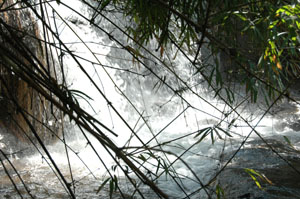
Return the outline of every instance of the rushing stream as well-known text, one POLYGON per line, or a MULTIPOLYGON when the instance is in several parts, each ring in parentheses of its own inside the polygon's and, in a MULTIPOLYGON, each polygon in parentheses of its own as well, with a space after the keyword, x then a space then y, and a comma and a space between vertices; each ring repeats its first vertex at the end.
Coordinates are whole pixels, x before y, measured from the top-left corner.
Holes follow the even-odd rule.
MULTIPOLYGON (((246 123, 233 113, 226 118, 223 114, 231 111, 230 107, 211 96, 205 84, 195 86, 195 92, 200 93, 201 98, 187 92, 182 95, 189 102, 190 106, 185 105, 182 100, 175 96, 167 89, 155 87, 155 79, 137 75, 133 73, 129 75, 125 71, 113 69, 122 67, 137 73, 142 72, 138 65, 133 62, 129 55, 117 50, 111 50, 109 40, 99 33, 87 22, 81 19, 77 14, 54 1, 51 4, 56 11, 55 17, 60 37, 77 56, 84 57, 80 61, 87 71, 101 88, 106 96, 145 143, 151 140, 148 145, 153 146, 164 142, 163 149, 169 152, 164 158, 171 162, 176 160, 173 166, 177 173, 177 177, 182 184, 181 188, 172 180, 171 175, 162 175, 156 183, 171 198, 184 198, 191 193, 190 198, 207 198, 207 193, 200 187, 202 182, 205 186, 228 161, 246 139, 246 142, 219 177, 210 183, 211 187, 222 186, 229 198, 265 199, 270 198, 300 198, 300 177, 258 137, 246 123), (221 131, 214 134, 212 139, 210 135, 198 143, 203 134, 196 136, 198 130, 216 126, 222 120, 222 127, 227 128, 231 137, 221 131), (244 170, 245 168, 254 169, 265 175, 272 183, 260 182, 264 189, 259 189, 254 180, 244 170), (111 78, 120 86, 131 101, 148 121, 142 121, 140 117, 112 82, 111 78), (101 63, 107 66, 114 66, 104 68, 86 61, 83 59, 101 63), (77 35, 87 44, 85 46, 77 35), (246 137, 252 132, 249 138, 246 137), (130 67, 126 65, 135 65, 130 67)), ((108 178, 107 171, 91 147, 93 146, 112 172, 115 164, 112 158, 106 151, 93 137, 88 135, 92 143, 88 143, 78 128, 66 118, 66 142, 73 152, 69 152, 70 168, 68 163, 63 142, 59 141, 47 147, 64 176, 68 179, 74 179, 74 183, 70 185, 74 191, 77 198, 109 198, 109 189, 108 184, 98 193, 97 191, 104 180, 108 178)), ((295 168, 300 169, 300 132, 298 104, 289 102, 283 102, 270 110, 270 114, 263 116, 263 105, 244 104, 237 109, 280 156, 290 161, 295 168), (285 138, 291 141, 290 146, 285 138)), ((7 165, 13 165, 34 198, 69 198, 68 194, 55 174, 49 166, 49 160, 43 152, 39 153, 32 147, 20 142, 2 128, 0 135, 0 149, 6 153, 9 160, 2 161, 7 165)), ((93 99, 88 102, 79 98, 82 107, 118 134, 118 137, 110 136, 113 141, 120 147, 129 146, 134 147, 140 144, 139 140, 131 137, 131 132, 86 78, 72 58, 66 55, 64 59, 67 66, 65 71, 71 88, 82 91, 93 99)), ((0 164, 0 198, 20 198, 6 173, 4 167, 0 164)), ((119 178, 119 185, 124 193, 125 198, 130 198, 134 190, 122 172, 117 170, 113 172, 119 178)), ((176 57, 176 70, 183 79, 194 73, 187 66, 181 54, 176 57)), ((12 166, 7 166, 8 170, 24 198, 30 198, 12 166)), ((146 198, 158 198, 147 186, 137 183, 146 198)), ((87 16, 87 8, 81 5, 79 1, 74 1, 71 7, 87 16)), ((115 192, 112 198, 123 198, 119 193, 115 192)), ((212 193, 216 189, 209 188, 207 192, 212 193)), ((190 79, 191 82, 198 83, 198 79, 190 79)), ((154 172, 158 168, 150 165, 154 172)), ((136 193, 133 198, 141 198, 136 193)), ((52 13, 51 6, 48 13, 52 13)))

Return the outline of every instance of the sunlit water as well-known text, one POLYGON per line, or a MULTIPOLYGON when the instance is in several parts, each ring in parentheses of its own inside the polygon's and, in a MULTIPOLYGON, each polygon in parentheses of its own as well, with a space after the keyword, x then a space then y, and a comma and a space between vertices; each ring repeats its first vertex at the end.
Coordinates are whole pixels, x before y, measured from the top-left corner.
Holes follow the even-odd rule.
MULTIPOLYGON (((71 172, 68 164, 64 145, 60 142, 47 147, 67 180, 71 181, 71 173, 75 184, 70 185, 78 198, 108 198, 109 189, 107 185, 97 194, 97 190, 103 181, 108 178, 108 173, 104 166, 76 127, 70 127, 68 130, 67 143, 74 152, 70 152, 71 172)), ((35 198, 69 198, 68 194, 47 163, 49 161, 47 157, 37 153, 32 154, 32 150, 21 145, 14 149, 9 146, 19 143, 14 138, 2 132, 0 139, 0 147, 8 153, 13 153, 19 150, 23 151, 9 156, 10 160, 35 198)), ((251 131, 245 122, 238 120, 230 128, 231 136, 230 138, 220 131, 221 136, 214 135, 215 142, 213 144, 210 136, 202 140, 180 158, 194 171, 204 184, 208 183, 226 161, 251 131)), ((193 107, 197 107, 199 110, 189 108, 157 137, 160 143, 169 141, 207 127, 216 125, 224 116, 221 112, 225 112, 230 109, 224 104, 208 96, 204 98, 220 110, 219 111, 194 95, 185 96, 193 107)), ((107 107, 107 103, 83 76, 77 77, 81 72, 72 59, 66 55, 65 60, 68 64, 67 76, 73 88, 83 91, 94 100, 90 102, 95 109, 94 112, 88 104, 82 101, 82 106, 102 122, 107 125, 117 133, 119 137, 110 136, 118 146, 123 146, 130 137, 130 132, 123 122, 107 107)), ((52 4, 71 26, 60 25, 61 37, 79 55, 89 60, 99 60, 104 64, 109 64, 103 55, 107 54, 109 49, 96 43, 98 42, 103 43, 101 38, 96 35, 87 23, 77 25, 69 22, 77 17, 56 4, 52 4), (100 54, 95 58, 73 33, 70 27, 86 42, 91 41, 95 43, 87 43, 93 52, 100 54)), ((281 113, 277 113, 276 117, 268 115, 258 123, 262 113, 257 107, 251 105, 240 107, 245 117, 253 126, 258 124, 256 130, 266 138, 285 142, 283 136, 287 136, 292 141, 295 148, 300 147, 300 140, 295 131, 284 125, 283 118, 279 118, 281 113)), ((150 129, 138 122, 138 134, 145 143, 153 137, 149 129, 156 133, 162 129, 178 115, 186 107, 180 107, 170 104, 164 109, 155 109, 156 103, 169 100, 155 96, 152 91, 143 91, 145 101, 144 106, 147 113, 153 114, 148 121, 150 129)), ((131 126, 135 125, 139 118, 132 109, 128 109, 128 104, 117 91, 101 67, 95 67, 83 61, 85 68, 93 77, 97 84, 103 85, 105 94, 122 114, 131 126)), ((185 193, 190 193, 201 187, 188 168, 182 162, 178 161, 173 165, 176 172, 184 177, 182 181, 185 193)), ((172 142, 169 146, 164 146, 164 150, 180 155, 189 147, 199 140, 201 136, 195 139, 194 134, 172 142)), ((159 187, 172 198, 181 198, 185 196, 183 192, 169 176, 162 175, 158 183, 159 187)), ((15 190, 5 172, 2 165, 0 165, 0 198, 20 198, 15 190)), ((128 199, 134 191, 122 173, 118 171, 114 173, 120 178, 119 185, 128 199)), ((93 138, 89 137, 98 152, 109 168, 115 164, 109 155, 93 138)), ((255 152, 248 151, 245 155, 242 151, 237 157, 246 156, 255 163, 265 161, 256 159, 255 152)), ((146 198, 158 198, 147 186, 140 185, 146 198)), ((226 118, 223 127, 229 129, 230 124, 237 116, 233 113, 230 117, 226 118)), ((26 192, 15 173, 13 174, 13 178, 22 193, 26 192)), ((244 148, 251 147, 251 141, 257 140, 257 136, 253 132, 244 148)), ((118 85, 122 84, 122 79, 114 77, 115 71, 111 69, 107 69, 118 85)), ((286 105, 287 115, 291 114, 297 116, 296 106, 289 110, 289 105, 286 105)), ((202 191, 190 197, 194 198, 205 197, 205 193, 202 191)), ((139 144, 138 139, 131 139, 131 147, 139 144)), ((176 157, 172 155, 168 155, 169 162, 175 161, 176 157)), ((113 198, 122 198, 119 193, 115 193, 113 198)), ((75 0, 73 7, 82 7, 75 0)), ((155 140, 149 144, 156 145, 155 140)), ((269 162, 278 160, 270 158, 269 162)), ((10 173, 14 173, 10 166, 10 173)), ((87 12, 82 8, 81 12, 87 12)), ((174 100, 174 104, 179 102, 174 100)), ((8 165, 8 161, 3 161, 8 165)))

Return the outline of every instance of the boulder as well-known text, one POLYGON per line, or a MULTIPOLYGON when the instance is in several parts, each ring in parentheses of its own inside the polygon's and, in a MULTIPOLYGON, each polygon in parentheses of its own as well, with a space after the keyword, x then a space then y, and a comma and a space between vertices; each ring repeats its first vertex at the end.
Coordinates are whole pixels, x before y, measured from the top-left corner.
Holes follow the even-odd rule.
MULTIPOLYGON (((300 194, 300 174, 284 161, 277 156, 268 146, 260 140, 252 140, 241 150, 240 150, 234 159, 218 177, 218 182, 224 190, 227 199, 284 199, 299 198, 300 194), (253 175, 258 181, 262 188, 259 188, 251 177, 245 170, 246 168, 253 169, 259 173, 264 177, 263 179, 255 174, 253 175)), ((273 148, 276 151, 296 169, 300 172, 300 152, 284 143, 278 141, 274 139, 268 139, 267 141, 273 148)), ((229 159, 232 153, 226 153, 224 156, 223 165, 229 159)))

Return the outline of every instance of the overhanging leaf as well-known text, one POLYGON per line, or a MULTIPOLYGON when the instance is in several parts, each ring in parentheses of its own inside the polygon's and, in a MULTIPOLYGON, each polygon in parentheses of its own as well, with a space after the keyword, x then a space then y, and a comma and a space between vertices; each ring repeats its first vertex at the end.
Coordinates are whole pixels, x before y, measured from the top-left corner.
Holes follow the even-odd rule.
POLYGON ((110 199, 112 199, 112 195, 114 191, 114 181, 112 180, 110 180, 110 184, 109 193, 110 199))
POLYGON ((265 176, 254 170, 253 169, 245 168, 245 170, 255 182, 257 186, 261 189, 262 189, 262 187, 260 183, 255 176, 257 176, 262 180, 267 183, 272 184, 272 182, 265 176))
POLYGON ((216 191, 217 199, 221 199, 221 195, 224 199, 225 198, 225 194, 223 188, 218 184, 216 187, 216 191))
POLYGON ((289 137, 284 136, 283 137, 290 147, 291 146, 293 149, 294 147, 288 138, 289 137))
POLYGON ((101 4, 100 11, 101 11, 109 4, 111 0, 106 0, 101 4))
POLYGON ((222 131, 223 132, 228 136, 231 137, 233 136, 231 135, 225 130, 217 126, 215 128, 222 131))
POLYGON ((209 127, 202 129, 198 131, 198 133, 193 137, 195 138, 199 136, 204 132, 208 130, 210 127, 209 127))
POLYGON ((107 179, 103 181, 103 182, 97 190, 96 193, 98 194, 104 186, 109 180, 111 178, 107 178, 107 179))

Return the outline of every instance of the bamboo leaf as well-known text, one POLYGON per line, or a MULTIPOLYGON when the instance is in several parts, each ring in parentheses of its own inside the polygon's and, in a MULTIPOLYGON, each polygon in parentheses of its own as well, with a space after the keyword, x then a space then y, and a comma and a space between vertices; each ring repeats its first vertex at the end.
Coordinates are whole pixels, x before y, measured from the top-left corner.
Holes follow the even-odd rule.
POLYGON ((111 167, 114 172, 116 171, 117 167, 117 165, 112 165, 112 167, 111 167))
POLYGON ((207 127, 207 128, 202 129, 198 131, 198 133, 193 137, 195 138, 199 136, 204 132, 210 128, 211 127, 207 127))
POLYGON ((244 16, 238 11, 237 11, 233 13, 234 15, 238 16, 241 20, 246 21, 247 21, 247 18, 244 16))
POLYGON ((271 181, 263 174, 262 173, 263 179, 266 183, 268 183, 272 185, 273 184, 272 181, 271 181))
POLYGON ((293 149, 294 147, 290 141, 287 136, 283 136, 283 137, 290 147, 291 146, 293 149))
POLYGON ((214 145, 214 141, 215 143, 214 138, 213 131, 211 131, 210 136, 211 134, 212 145, 214 145))
POLYGON ((126 48, 125 49, 130 52, 137 57, 140 57, 146 59, 146 57, 145 57, 142 55, 141 55, 139 51, 133 48, 128 45, 124 47, 126 48))
POLYGON ((261 189, 262 188, 260 184, 254 175, 256 175, 262 178, 261 174, 260 174, 254 170, 252 169, 246 168, 245 170, 251 177, 255 182, 257 186, 261 189))
POLYGON ((140 156, 137 157, 142 160, 144 163, 146 160, 146 159, 141 153, 140 156))
POLYGON ((225 198, 225 194, 223 188, 218 184, 216 187, 216 191, 217 199, 221 199, 221 195, 224 199, 225 198))
POLYGON ((220 135, 217 129, 218 128, 213 128, 213 129, 216 133, 219 139, 223 140, 222 136, 220 135))
POLYGON ((251 173, 256 175, 262 178, 263 178, 261 174, 256 171, 252 169, 247 168, 245 170, 247 173, 251 173))
POLYGON ((115 187, 113 188, 115 188, 114 191, 117 191, 118 183, 118 179, 116 175, 114 175, 114 180, 113 178, 114 184, 115 187))
POLYGON ((262 189, 262 188, 259 182, 256 178, 255 176, 250 173, 248 173, 255 182, 257 186, 261 189, 262 189))
MULTIPOLYGON (((208 79, 208 85, 211 86, 211 81, 212 83, 213 76, 215 69, 214 67, 213 70, 212 70, 210 75, 208 79)), ((200 72, 200 71, 199 70, 199 72, 200 72)))
POLYGON ((162 45, 160 48, 160 56, 163 57, 164 51, 164 47, 162 45))
POLYGON ((227 98, 230 104, 232 104, 234 100, 234 97, 232 91, 231 91, 227 88, 225 89, 227 96, 227 98))
POLYGON ((233 119, 232 119, 228 126, 228 128, 229 128, 234 125, 234 124, 236 120, 236 118, 235 118, 233 119))
POLYGON ((272 184, 272 183, 265 175, 261 174, 258 172, 252 169, 246 168, 245 170, 251 177, 255 182, 257 186, 261 189, 262 189, 262 187, 258 180, 257 179, 254 175, 258 176, 259 178, 265 182, 270 183, 268 184, 272 184))
POLYGON ((216 85, 223 85, 222 78, 221 74, 219 70, 219 67, 216 67, 216 85))
POLYGON ((106 0, 101 4, 100 11, 101 11, 109 4, 111 0, 106 0))
POLYGON ((107 179, 103 181, 103 182, 97 190, 96 193, 98 194, 104 186, 109 180, 111 178, 107 178, 107 179))
POLYGON ((231 137, 233 136, 228 133, 228 132, 221 128, 217 126, 214 128, 218 128, 216 129, 220 130, 226 134, 227 136, 231 137))
POLYGON ((219 94, 219 93, 222 89, 222 87, 218 89, 215 94, 214 97, 215 99, 219 94))
POLYGON ((110 199, 112 199, 112 195, 114 190, 114 183, 113 179, 111 180, 110 181, 110 186, 109 193, 110 199))
POLYGON ((166 179, 166 181, 169 173, 169 168, 165 161, 162 159, 163 163, 162 165, 165 173, 166 179))
POLYGON ((157 175, 160 167, 161 162, 160 164, 160 159, 158 159, 158 162, 155 174, 157 175))
MULTIPOLYGON (((210 126, 204 133, 201 138, 196 142, 199 143, 208 135, 208 134, 212 132, 210 126)), ((213 141, 213 140, 212 139, 212 141, 213 141)))
POLYGON ((73 95, 75 95, 80 97, 84 99, 84 98, 88 98, 90 100, 94 100, 92 98, 85 93, 79 90, 69 89, 71 90, 67 90, 73 95))

